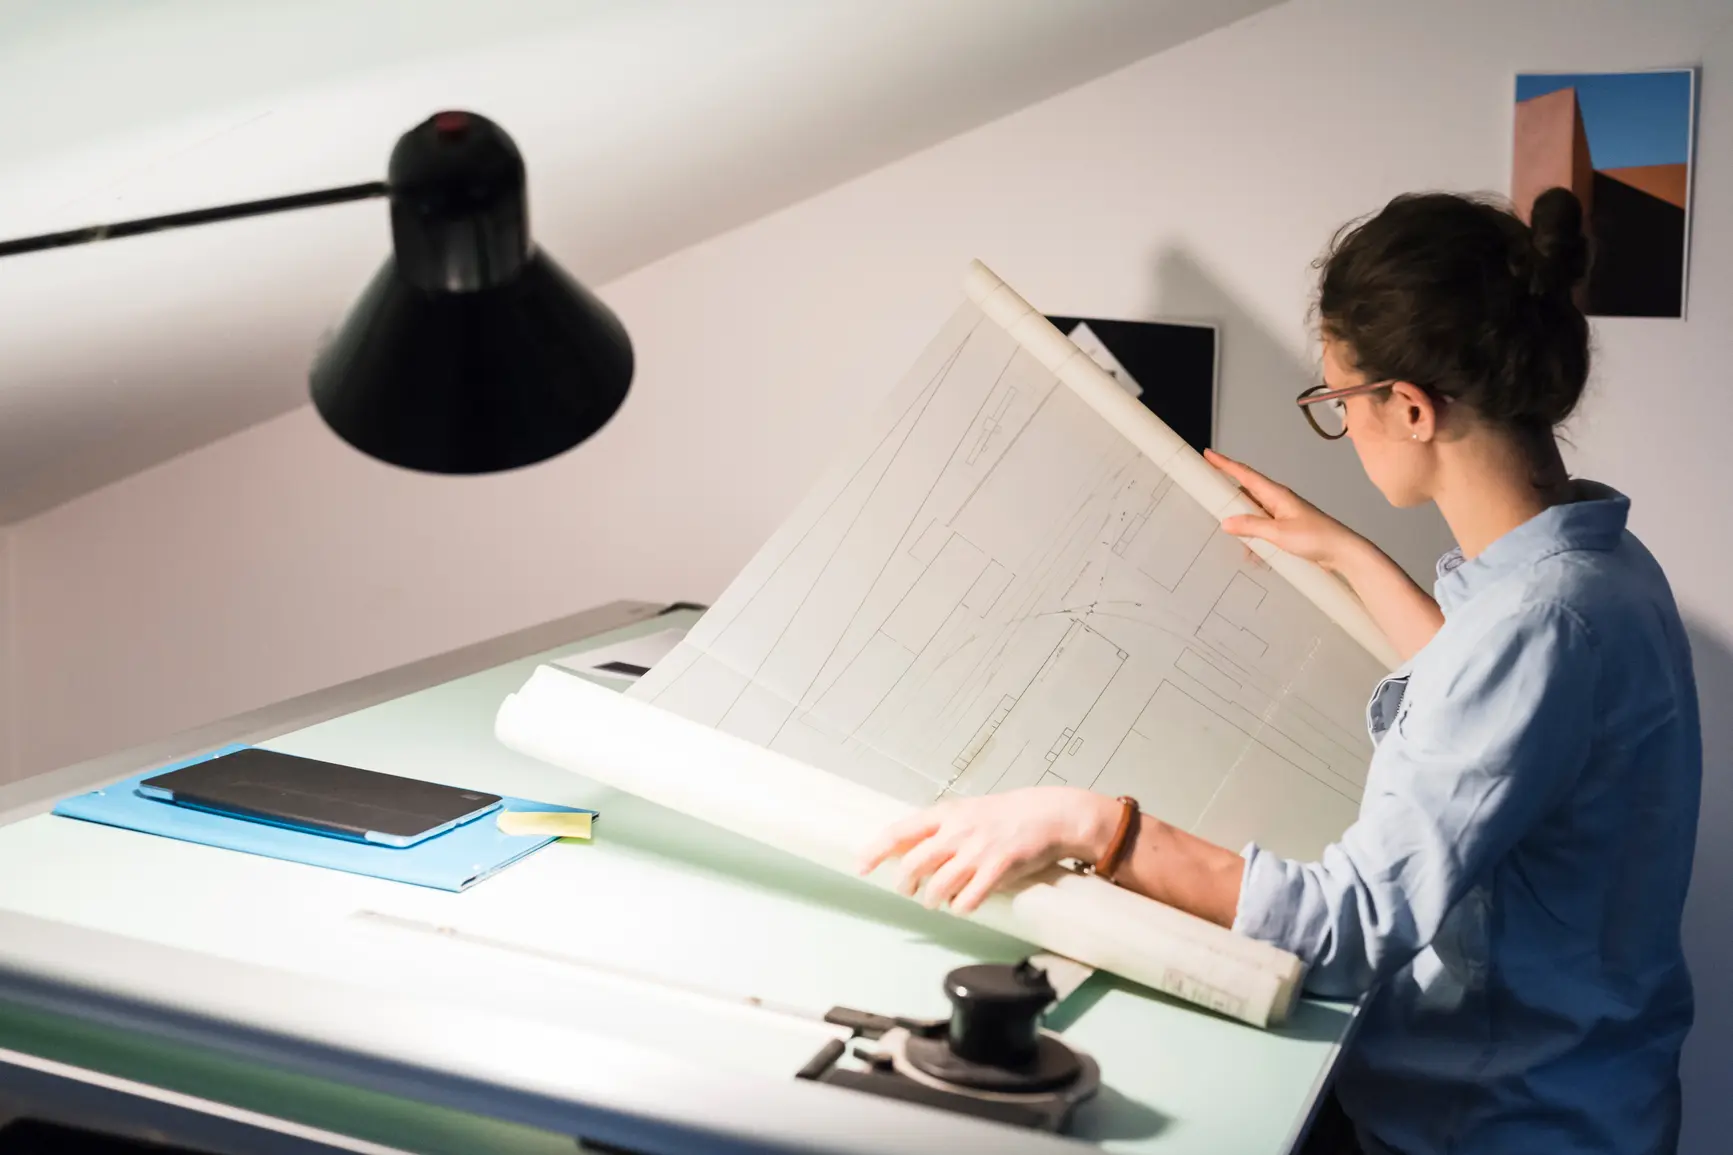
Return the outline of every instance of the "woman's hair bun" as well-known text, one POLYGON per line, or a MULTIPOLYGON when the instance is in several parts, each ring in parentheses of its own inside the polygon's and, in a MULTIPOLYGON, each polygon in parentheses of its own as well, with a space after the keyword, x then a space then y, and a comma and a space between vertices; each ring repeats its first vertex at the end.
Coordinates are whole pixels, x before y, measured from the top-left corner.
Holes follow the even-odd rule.
POLYGON ((1556 187, 1544 191, 1535 201, 1530 215, 1530 242, 1532 254, 1528 263, 1528 289, 1531 294, 1544 297, 1567 295, 1580 283, 1588 272, 1590 255, 1589 242, 1585 235, 1582 206, 1577 197, 1566 188, 1556 187))
POLYGON ((1581 205, 1567 189, 1551 189, 1535 201, 1530 223, 1523 222, 1503 199, 1434 192, 1399 195, 1375 215, 1339 232, 1323 262, 1316 305, 1324 337, 1339 343, 1366 380, 1411 382, 1436 398, 1451 398, 1493 425, 1529 433, 1561 423, 1574 409, 1589 375, 1590 329, 1570 290, 1582 279, 1589 260, 1581 205))

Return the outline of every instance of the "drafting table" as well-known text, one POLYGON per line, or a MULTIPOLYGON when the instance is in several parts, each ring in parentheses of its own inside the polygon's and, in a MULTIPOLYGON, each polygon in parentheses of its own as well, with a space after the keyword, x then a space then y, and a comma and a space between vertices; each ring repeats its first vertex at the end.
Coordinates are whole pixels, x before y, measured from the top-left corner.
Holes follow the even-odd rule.
MULTIPOLYGON (((621 602, 0 790, 0 1118, 8 1096, 48 1106, 68 1120, 104 1121, 218 1151, 572 1152, 575 1136, 612 1151, 1057 1152, 1079 1148, 1064 1140, 792 1078, 825 1039, 821 1023, 672 990, 692 985, 821 1011, 836 1004, 887 1014, 943 1017, 942 976, 964 962, 1017 960, 1024 946, 620 795, 506 750, 491 737, 496 706, 544 659, 693 622, 695 611, 621 602), (233 741, 602 811, 593 843, 556 842, 460 896, 381 882, 56 818, 46 812, 58 798, 233 741), (463 938, 420 929, 456 925, 463 938)), ((1303 1127, 1355 1018, 1347 1005, 1306 1002, 1285 1029, 1265 1033, 1097 976, 1062 1006, 1052 1025, 1102 1064, 1105 1090, 1080 1116, 1081 1133, 1110 1151, 1195 1155, 1289 1151, 1303 1127)))

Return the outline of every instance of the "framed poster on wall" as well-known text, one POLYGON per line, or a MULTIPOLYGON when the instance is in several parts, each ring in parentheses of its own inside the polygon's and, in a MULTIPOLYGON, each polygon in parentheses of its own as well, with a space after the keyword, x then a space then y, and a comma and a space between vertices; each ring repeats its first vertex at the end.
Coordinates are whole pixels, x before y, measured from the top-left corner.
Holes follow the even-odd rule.
POLYGON ((1685 314, 1696 97, 1695 70, 1517 75, 1511 201, 1525 221, 1538 194, 1553 186, 1570 189, 1582 205, 1593 258, 1580 302, 1587 315, 1682 318, 1685 314))

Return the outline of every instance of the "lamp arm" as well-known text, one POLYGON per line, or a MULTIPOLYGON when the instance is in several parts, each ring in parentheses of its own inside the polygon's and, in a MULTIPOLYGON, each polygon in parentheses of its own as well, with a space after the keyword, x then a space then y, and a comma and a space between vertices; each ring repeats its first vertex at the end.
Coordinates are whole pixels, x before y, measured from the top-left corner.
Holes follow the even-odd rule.
POLYGON ((0 242, 0 258, 44 250, 242 218, 387 196, 390 190, 386 182, 377 181, 367 183, 171 214, 105 225, 99 225, 8 241, 0 242))

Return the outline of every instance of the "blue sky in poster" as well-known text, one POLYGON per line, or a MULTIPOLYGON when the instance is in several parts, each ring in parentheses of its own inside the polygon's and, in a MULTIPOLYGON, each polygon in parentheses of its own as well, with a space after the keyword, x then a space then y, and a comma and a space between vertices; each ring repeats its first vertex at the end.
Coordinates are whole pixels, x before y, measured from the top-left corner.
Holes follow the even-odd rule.
POLYGON ((1681 71, 1560 75, 1518 75, 1515 94, 1518 102, 1565 88, 1576 88, 1593 165, 1598 169, 1685 163, 1689 160, 1692 73, 1681 71))

